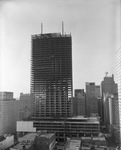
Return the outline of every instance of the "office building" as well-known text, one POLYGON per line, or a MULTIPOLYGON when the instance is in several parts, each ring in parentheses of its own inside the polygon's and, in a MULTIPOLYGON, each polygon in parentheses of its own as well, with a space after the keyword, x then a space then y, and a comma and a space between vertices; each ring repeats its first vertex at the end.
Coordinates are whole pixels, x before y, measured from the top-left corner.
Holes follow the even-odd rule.
POLYGON ((104 95, 102 94, 112 94, 117 93, 118 89, 117 85, 114 80, 114 76, 112 73, 112 76, 107 76, 107 75, 103 78, 105 79, 101 82, 101 86, 102 96, 104 95))
POLYGON ((114 100, 112 95, 108 94, 107 96, 107 94, 103 94, 104 98, 104 107, 103 105, 104 111, 104 124, 111 133, 111 126, 113 123, 113 114, 114 116, 113 111, 113 100, 114 100))
MULTIPOLYGON (((0 100, 0 135, 8 134, 12 134, 16 132, 16 123, 18 120, 22 120, 26 118, 30 117, 31 111, 31 97, 29 100, 27 95, 27 99, 26 99, 24 94, 23 93, 24 98, 22 98, 22 94, 20 100, 15 100, 13 97, 13 92, 5 92, 2 94, 4 98, 0 100)), ((0 93, 2 93, 1 91, 0 93)))
POLYGON ((100 117, 100 122, 102 123, 103 110, 103 102, 102 97, 98 98, 97 97, 98 105, 98 114, 100 117))
POLYGON ((72 44, 71 35, 66 34, 54 33, 50 33, 48 34, 42 34, 32 35, 32 39, 31 43, 32 47, 31 58, 31 83, 32 105, 32 117, 35 118, 41 118, 45 117, 49 118, 54 117, 67 117, 71 115, 71 108, 70 103, 72 96, 72 90, 73 92, 72 85, 72 44))
POLYGON ((86 95, 84 91, 84 89, 75 89, 75 97, 73 97, 72 101, 72 105, 73 109, 72 107, 73 113, 73 115, 76 116, 80 115, 84 116, 85 114, 86 100, 86 95))
POLYGON ((0 104, 0 135, 9 134, 14 133, 15 131, 16 126, 15 122, 14 113, 15 115, 14 106, 16 102, 13 98, 13 93, 11 92, 0 92, 1 97, 0 104))
POLYGON ((101 96, 101 90, 99 85, 95 85, 95 96, 96 98, 100 98, 101 96))
POLYGON ((18 103, 19 107, 19 120, 22 120, 31 116, 31 112, 32 102, 32 98, 31 94, 27 93, 27 94, 20 93, 20 97, 18 102, 19 104, 18 103))
POLYGON ((75 89, 75 97, 80 98, 84 96, 85 96, 85 94, 84 89, 75 89))
POLYGON ((116 68, 116 75, 118 86, 118 109, 117 109, 119 112, 119 127, 117 127, 116 126, 115 131, 119 133, 118 135, 119 135, 118 139, 117 140, 120 144, 121 147, 121 48, 119 48, 116 52, 116 57, 115 62, 116 60, 115 64, 116 68))
MULTIPOLYGON (((85 118, 71 118, 71 104, 73 95, 72 80, 72 44, 71 35, 66 34, 54 33, 50 33, 48 34, 42 34, 32 35, 32 39, 31 43, 32 47, 31 58, 31 84, 32 106, 32 117, 27 120, 33 121, 33 128, 36 128, 37 131, 42 130, 46 130, 50 132, 56 132, 56 139, 64 139, 68 136, 80 136, 85 134, 89 135, 93 134, 95 135, 99 134, 100 128, 99 121, 95 121, 85 118)), ((84 99, 85 95, 84 91, 81 91, 81 99, 85 100, 84 99)))
POLYGON ((3 91, 5 92, 0 92, 0 101, 6 101, 13 100, 13 92, 9 92, 3 91))
MULTIPOLYGON (((114 75, 110 76, 107 76, 107 73, 106 76, 105 76, 103 81, 101 83, 101 88, 102 94, 103 106, 102 104, 103 108, 102 107, 103 111, 103 114, 102 119, 105 125, 106 123, 107 125, 107 112, 108 110, 108 113, 110 108, 112 109, 112 98, 110 97, 114 97, 114 94, 115 96, 117 92, 118 94, 118 89, 117 85, 114 80, 114 75), (109 106, 110 104, 110 107, 109 106)), ((109 115, 108 119, 110 117, 109 115)))
POLYGON ((105 75, 104 79, 101 84, 102 90, 103 107, 103 115, 102 117, 104 124, 106 127, 110 132, 112 136, 117 143, 119 143, 120 139, 119 124, 120 124, 119 121, 119 95, 118 91, 119 87, 118 88, 119 84, 117 85, 114 80, 114 75, 110 76, 105 75))
POLYGON ((99 91, 94 89, 97 89, 95 87, 95 83, 93 82, 86 82, 86 112, 87 116, 90 116, 92 114, 98 114, 98 101, 96 95, 98 95, 99 91))
POLYGON ((57 141, 61 141, 65 139, 67 137, 80 137, 85 135, 86 136, 92 136, 90 135, 97 136, 100 132, 100 123, 97 117, 90 117, 86 118, 86 117, 79 116, 77 117, 66 118, 46 119, 47 118, 39 120, 38 119, 32 120, 34 119, 30 119, 26 121, 18 121, 17 124, 17 131, 18 133, 23 132, 30 132, 31 129, 31 132, 35 132, 45 130, 47 130, 47 132, 56 133, 56 137, 57 141))
POLYGON ((111 133, 112 137, 114 138, 115 142, 119 143, 120 142, 120 138, 119 125, 120 125, 119 120, 119 104, 118 97, 118 93, 115 93, 113 97, 112 98, 112 121, 113 123, 111 127, 112 127, 111 130, 112 128, 111 133))

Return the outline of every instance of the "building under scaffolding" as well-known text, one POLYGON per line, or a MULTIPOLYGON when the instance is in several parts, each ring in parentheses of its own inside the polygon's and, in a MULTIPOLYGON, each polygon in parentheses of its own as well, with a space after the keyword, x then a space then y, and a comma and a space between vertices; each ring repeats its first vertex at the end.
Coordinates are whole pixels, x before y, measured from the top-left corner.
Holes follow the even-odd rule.
POLYGON ((32 41, 31 64, 31 93, 33 98, 32 105, 32 116, 33 118, 50 117, 48 118, 55 117, 69 117, 71 114, 71 106, 72 90, 73 92, 72 85, 72 48, 71 35, 67 34, 53 33, 49 33, 51 34, 42 34, 32 35, 32 41))

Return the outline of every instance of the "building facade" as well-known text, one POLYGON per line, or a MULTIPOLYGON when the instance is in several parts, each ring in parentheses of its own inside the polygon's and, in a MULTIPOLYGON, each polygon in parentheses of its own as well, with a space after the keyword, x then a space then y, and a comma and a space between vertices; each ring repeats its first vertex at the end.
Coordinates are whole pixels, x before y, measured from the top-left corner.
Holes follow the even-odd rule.
POLYGON ((18 103, 19 107, 19 120, 22 120, 31 116, 32 102, 32 98, 31 94, 26 94, 20 93, 20 98, 18 102, 19 104, 18 103))
POLYGON ((108 117, 107 114, 108 114, 107 111, 108 113, 110 108, 111 110, 113 106, 111 105, 115 102, 112 103, 112 97, 116 96, 116 95, 118 92, 118 87, 114 80, 114 75, 110 76, 107 76, 107 74, 104 78, 104 79, 101 83, 101 88, 102 94, 103 106, 102 104, 103 108, 103 114, 102 119, 105 125, 106 123, 107 125, 107 116, 109 119, 110 115, 108 117))
POLYGON ((9 92, 3 91, 5 92, 0 92, 0 101, 4 101, 13 100, 13 92, 9 92))
MULTIPOLYGON (((16 132, 16 123, 18 120, 22 120, 26 118, 30 117, 31 111, 31 99, 28 99, 28 96, 26 100, 24 93, 23 96, 24 94, 24 99, 22 98, 19 99, 21 100, 16 100, 11 96, 13 96, 13 92, 5 92, 2 94, 0 95, 4 95, 4 98, 0 100, 0 135, 8 134, 12 134, 16 132), (9 93, 11 94, 8 94, 9 93)), ((2 93, 1 91, 0 93, 2 93)))
POLYGON ((66 117, 71 115, 71 108, 70 103, 72 96, 72 90, 73 92, 72 85, 72 44, 71 35, 65 35, 58 33, 52 33, 48 34, 44 34, 32 35, 32 42, 31 63, 31 83, 32 105, 32 117, 38 118, 47 117, 59 117, 61 116, 66 117))
POLYGON ((13 92, 0 92, 0 135, 14 133, 15 129, 15 125, 14 112, 14 106, 15 100, 13 98, 13 92))
POLYGON ((118 86, 118 109, 117 109, 119 112, 119 123, 118 127, 115 127, 115 130, 117 134, 118 132, 119 136, 117 140, 120 144, 121 147, 121 48, 119 48, 116 52, 115 64, 116 68, 115 66, 116 70, 116 75, 118 86))
POLYGON ((39 131, 44 131, 46 130, 47 132, 56 133, 56 139, 58 140, 65 139, 65 137, 75 137, 90 136, 92 135, 97 137, 100 132, 100 123, 97 117, 91 117, 87 118, 85 117, 79 116, 77 117, 64 118, 52 119, 37 119, 35 120, 31 119, 27 121, 18 121, 17 126, 17 131, 20 132, 28 132, 28 124, 30 124, 29 129, 39 131))
POLYGON ((75 89, 75 97, 73 97, 72 104, 73 115, 76 116, 80 115, 84 116, 85 115, 86 107, 86 95, 84 91, 84 89, 75 89))
POLYGON ((101 96, 101 90, 99 85, 95 85, 95 96, 96 98, 100 98, 101 96))
POLYGON ((105 76, 103 82, 102 80, 101 85, 102 97, 103 95, 104 94, 112 94, 117 93, 118 89, 118 87, 114 80, 114 76, 112 73, 112 76, 106 76, 108 75, 105 76))
POLYGON ((95 83, 93 82, 86 82, 86 112, 87 116, 90 116, 91 113, 98 114, 98 101, 96 95, 98 95, 98 92, 94 89, 97 89, 95 87, 95 83))

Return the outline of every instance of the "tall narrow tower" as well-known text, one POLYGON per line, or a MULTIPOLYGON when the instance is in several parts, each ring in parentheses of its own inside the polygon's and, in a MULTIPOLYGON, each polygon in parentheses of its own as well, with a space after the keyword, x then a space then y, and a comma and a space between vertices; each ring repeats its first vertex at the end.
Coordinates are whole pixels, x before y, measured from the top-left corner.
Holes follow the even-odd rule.
POLYGON ((95 83, 93 82, 86 82, 86 110, 87 116, 90 116, 92 113, 97 114, 98 114, 98 103, 96 95, 95 87, 95 83))
POLYGON ((31 66, 31 93, 33 98, 32 105, 32 116, 37 118, 46 117, 67 117, 71 115, 70 104, 71 104, 72 92, 73 91, 72 86, 72 44, 71 39, 72 41, 71 35, 56 33, 50 33, 48 34, 42 34, 32 35, 32 39, 31 66))
POLYGON ((117 129, 117 130, 119 134, 119 143, 121 147, 121 46, 116 52, 116 63, 115 61, 116 68, 116 72, 118 87, 118 107, 119 119, 119 123, 117 129))

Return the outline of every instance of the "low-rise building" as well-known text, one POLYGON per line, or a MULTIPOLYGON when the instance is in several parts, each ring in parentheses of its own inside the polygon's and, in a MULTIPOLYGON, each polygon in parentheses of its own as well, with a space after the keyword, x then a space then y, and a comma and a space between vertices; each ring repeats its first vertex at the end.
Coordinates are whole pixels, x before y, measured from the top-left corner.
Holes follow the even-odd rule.
POLYGON ((80 150, 81 144, 81 140, 67 140, 67 142, 65 150, 80 150))
POLYGON ((17 132, 27 132, 25 131, 29 129, 24 129, 28 126, 24 124, 28 124, 26 123, 31 122, 32 126, 31 124, 32 131, 34 128, 37 131, 47 130, 49 132, 56 133, 56 139, 58 140, 62 139, 62 140, 66 138, 67 137, 80 137, 85 135, 88 136, 92 136, 90 135, 97 136, 100 132, 100 125, 99 121, 96 117, 92 117, 86 118, 82 116, 77 116, 79 117, 65 118, 47 119, 48 118, 44 119, 44 118, 40 120, 32 119, 26 120, 28 121, 18 121, 17 124, 17 132))
POLYGON ((35 139, 35 143, 37 150, 41 150, 39 149, 44 150, 53 150, 55 148, 56 140, 55 133, 46 133, 38 135, 35 139))
POLYGON ((8 148, 14 144, 14 135, 6 135, 8 134, 0 136, 0 150, 4 150, 8 148))
POLYGON ((35 133, 29 133, 23 136, 18 138, 18 143, 11 148, 10 150, 41 150, 39 149, 44 150, 53 150, 55 147, 55 134, 53 133, 45 133, 41 132, 37 133, 37 132, 35 133))
POLYGON ((38 133, 29 133, 25 135, 26 136, 20 137, 18 139, 18 143, 11 148, 9 149, 12 150, 34 150, 34 140, 37 134, 38 133))
POLYGON ((107 149, 107 143, 105 137, 81 137, 82 144, 81 145, 81 150, 91 150, 89 149, 94 150, 92 149, 99 150, 103 150, 107 149))
POLYGON ((93 137, 92 140, 93 140, 93 144, 99 146, 97 147, 103 146, 107 146, 107 142, 105 138, 106 137, 93 137))

